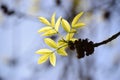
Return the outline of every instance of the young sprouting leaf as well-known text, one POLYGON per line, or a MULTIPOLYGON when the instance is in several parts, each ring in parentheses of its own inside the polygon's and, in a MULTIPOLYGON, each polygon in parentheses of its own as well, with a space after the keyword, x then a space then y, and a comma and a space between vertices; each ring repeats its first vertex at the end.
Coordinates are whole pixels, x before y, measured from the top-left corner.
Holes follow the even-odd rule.
POLYGON ((62 20, 62 26, 66 32, 70 32, 70 25, 67 20, 63 19, 62 20))
POLYGON ((46 54, 46 55, 41 56, 38 60, 38 64, 41 64, 47 61, 49 56, 49 55, 46 54))
POLYGON ((38 33, 45 32, 52 29, 53 28, 49 26, 45 26, 47 27, 44 27, 39 30, 38 29, 38 33))
POLYGON ((35 52, 38 54, 42 54, 40 55, 48 54, 52 53, 52 50, 46 49, 41 49, 35 52))
POLYGON ((56 64, 56 57, 54 53, 50 55, 50 61, 51 65, 55 66, 56 64))
POLYGON ((50 47, 57 48, 57 46, 56 42, 49 38, 45 38, 44 40, 46 44, 50 46, 50 47))
POLYGON ((59 17, 55 25, 55 30, 58 31, 61 21, 62 17, 59 17))
POLYGON ((75 33, 67 33, 66 38, 67 42, 68 41, 73 38, 74 34, 75 33))
POLYGON ((80 12, 79 14, 75 16, 72 22, 72 28, 79 20, 79 19, 83 14, 83 12, 80 12))
POLYGON ((64 47, 59 49, 58 48, 57 53, 62 56, 67 56, 67 54, 64 47))
POLYGON ((51 25, 49 21, 45 18, 43 17, 39 17, 39 20, 43 23, 49 26, 51 25))
POLYGON ((50 30, 46 32, 43 34, 41 35, 44 36, 51 36, 57 33, 53 28, 52 30, 50 30))
POLYGON ((85 23, 78 23, 72 26, 74 28, 79 28, 85 26, 85 23))
POLYGON ((51 18, 51 26, 54 27, 55 25, 55 18, 56 14, 54 12, 51 18))

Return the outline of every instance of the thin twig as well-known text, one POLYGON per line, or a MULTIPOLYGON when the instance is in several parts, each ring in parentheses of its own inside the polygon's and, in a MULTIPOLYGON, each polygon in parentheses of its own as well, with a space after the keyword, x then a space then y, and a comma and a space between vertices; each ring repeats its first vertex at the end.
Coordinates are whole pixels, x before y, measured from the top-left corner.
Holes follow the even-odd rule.
POLYGON ((115 39, 120 35, 120 32, 119 32, 115 34, 106 40, 102 41, 103 42, 96 43, 95 42, 94 47, 97 47, 107 43, 110 42, 115 39))

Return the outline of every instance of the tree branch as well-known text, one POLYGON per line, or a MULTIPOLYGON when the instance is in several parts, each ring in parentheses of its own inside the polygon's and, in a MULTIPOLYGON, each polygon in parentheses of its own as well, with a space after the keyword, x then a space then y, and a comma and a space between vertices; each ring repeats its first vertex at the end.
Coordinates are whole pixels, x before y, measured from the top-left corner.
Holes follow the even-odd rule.
POLYGON ((119 32, 115 34, 106 40, 103 41, 98 43, 94 43, 94 47, 97 47, 108 43, 109 42, 110 42, 115 39, 120 35, 120 32, 119 32))

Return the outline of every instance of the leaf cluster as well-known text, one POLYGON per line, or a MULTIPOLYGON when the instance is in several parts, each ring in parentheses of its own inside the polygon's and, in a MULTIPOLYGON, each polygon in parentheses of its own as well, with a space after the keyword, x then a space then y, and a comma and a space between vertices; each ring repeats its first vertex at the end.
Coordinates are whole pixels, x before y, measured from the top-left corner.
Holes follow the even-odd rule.
POLYGON ((45 38, 44 41, 47 45, 54 49, 53 51, 49 49, 40 49, 37 51, 36 52, 36 53, 41 55, 41 56, 38 60, 38 64, 40 64, 46 62, 49 58, 51 65, 55 66, 56 64, 56 55, 54 54, 58 54, 62 56, 66 56, 68 55, 66 51, 65 51, 68 46, 69 48, 69 43, 70 41, 74 42, 74 41, 78 39, 76 38, 74 38, 74 36, 77 31, 77 29, 82 27, 85 26, 85 23, 81 22, 79 22, 80 17, 83 15, 83 12, 80 12, 80 13, 76 15, 73 19, 71 23, 70 23, 65 19, 61 17, 58 18, 56 22, 55 16, 56 18, 56 16, 55 12, 52 16, 50 21, 49 22, 46 18, 42 17, 39 17, 40 23, 41 21, 44 25, 45 23, 45 26, 39 30, 38 29, 38 33, 44 33, 41 35, 46 36, 51 36, 56 34, 60 37, 58 41, 56 42, 53 40, 49 38, 45 38), (65 30, 67 34, 63 36, 59 31, 59 27, 62 26, 64 30, 65 30))

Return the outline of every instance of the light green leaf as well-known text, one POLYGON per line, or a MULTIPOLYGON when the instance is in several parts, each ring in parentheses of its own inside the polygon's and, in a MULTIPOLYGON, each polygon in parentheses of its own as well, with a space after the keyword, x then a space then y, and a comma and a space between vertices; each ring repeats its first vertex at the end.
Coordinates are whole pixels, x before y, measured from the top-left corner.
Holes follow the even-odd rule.
POLYGON ((39 30, 38 29, 38 33, 45 32, 52 29, 53 28, 49 26, 45 26, 47 27, 44 27, 39 30))
POLYGON ((54 53, 50 55, 50 61, 51 65, 55 66, 56 64, 56 57, 54 53))
POLYGON ((67 54, 64 47, 59 49, 58 48, 57 53, 62 56, 67 56, 67 54))
POLYGON ((75 33, 67 33, 66 38, 67 42, 68 41, 73 38, 74 34, 75 33))
POLYGON ((67 43, 61 40, 59 40, 57 46, 58 44, 58 48, 60 46, 67 45, 67 43))
POLYGON ((41 56, 38 60, 38 64, 41 64, 47 61, 49 55, 45 55, 41 56))
POLYGON ((55 25, 55 30, 58 31, 61 21, 62 17, 59 17, 55 25))
POLYGON ((70 25, 67 20, 63 19, 62 20, 62 26, 66 32, 70 32, 70 25))
POLYGON ((48 54, 52 53, 52 51, 48 49, 41 49, 35 52, 38 54, 42 54, 40 55, 48 54))
POLYGON ((44 40, 46 44, 50 46, 50 47, 57 48, 57 46, 56 42, 49 38, 45 38, 44 40))
POLYGON ((55 18, 56 14, 54 12, 51 18, 51 26, 54 27, 55 25, 55 18))
POLYGON ((83 14, 83 12, 80 12, 79 14, 75 16, 72 22, 72 28, 79 20, 79 19, 83 14))
POLYGON ((78 31, 75 29, 71 29, 70 33, 76 33, 78 31))
POLYGON ((78 23, 74 25, 73 28, 79 28, 85 26, 85 23, 78 23))
POLYGON ((54 29, 52 30, 50 30, 46 32, 43 34, 41 35, 44 36, 51 36, 57 33, 54 29))
POLYGON ((39 20, 43 23, 49 26, 51 25, 49 21, 45 18, 43 17, 39 17, 39 20))

